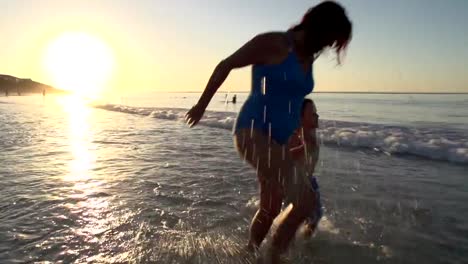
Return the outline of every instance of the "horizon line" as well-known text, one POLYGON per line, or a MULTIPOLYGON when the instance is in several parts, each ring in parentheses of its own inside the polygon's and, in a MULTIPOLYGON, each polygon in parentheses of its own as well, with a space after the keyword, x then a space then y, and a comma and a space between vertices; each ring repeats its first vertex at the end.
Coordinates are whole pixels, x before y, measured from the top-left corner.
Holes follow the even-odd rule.
MULTIPOLYGON (((334 94, 332 93, 349 94, 418 94, 439 95, 461 95, 468 94, 468 92, 382 92, 362 91, 316 91, 311 93, 311 94, 316 93, 327 93, 334 94)), ((172 93, 201 93, 204 91, 155 91, 153 92, 172 93)), ((250 93, 250 91, 217 91, 220 93, 250 93)))

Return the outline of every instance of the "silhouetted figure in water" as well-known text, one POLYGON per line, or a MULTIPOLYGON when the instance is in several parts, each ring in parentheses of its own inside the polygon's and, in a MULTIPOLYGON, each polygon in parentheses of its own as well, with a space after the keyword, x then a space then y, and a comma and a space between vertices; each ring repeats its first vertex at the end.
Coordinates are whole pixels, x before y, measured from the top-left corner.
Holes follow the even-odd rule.
POLYGON ((235 104, 236 104, 237 100, 237 95, 235 94, 232 99, 232 103, 235 104))
POLYGON ((42 94, 44 97, 46 94, 46 92, 44 88, 42 94))
POLYGON ((5 96, 8 97, 9 96, 9 92, 7 87, 5 90, 5 96))

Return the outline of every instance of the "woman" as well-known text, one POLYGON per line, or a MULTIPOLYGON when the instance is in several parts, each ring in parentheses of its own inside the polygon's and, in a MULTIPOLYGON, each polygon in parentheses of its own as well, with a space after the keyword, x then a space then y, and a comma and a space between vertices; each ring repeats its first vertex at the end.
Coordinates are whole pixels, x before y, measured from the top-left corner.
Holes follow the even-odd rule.
MULTIPOLYGON (((312 63, 325 49, 330 48, 335 50, 339 59, 351 39, 351 24, 343 7, 332 1, 325 1, 307 11, 300 24, 285 32, 274 32, 259 34, 226 59, 222 60, 216 67, 199 101, 186 115, 186 120, 190 126, 196 125, 202 117, 205 110, 213 96, 233 69, 252 65, 252 85, 251 92, 241 109, 234 128, 234 140, 239 154, 257 170, 257 176, 260 186, 260 208, 251 222, 249 249, 257 249, 267 234, 274 219, 280 212, 283 196, 283 186, 290 183, 293 164, 289 153, 286 149, 289 138, 299 126, 301 106, 304 96, 313 90, 312 63)), ((296 230, 306 217, 307 204, 298 203, 280 224, 273 237, 271 252, 277 255, 285 251, 296 230)), ((301 197, 301 201, 310 201, 309 197, 301 197)))

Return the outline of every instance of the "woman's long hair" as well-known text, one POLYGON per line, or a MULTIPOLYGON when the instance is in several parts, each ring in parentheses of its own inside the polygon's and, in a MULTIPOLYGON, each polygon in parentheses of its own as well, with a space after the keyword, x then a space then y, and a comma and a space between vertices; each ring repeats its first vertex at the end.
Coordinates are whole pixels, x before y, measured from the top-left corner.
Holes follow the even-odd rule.
POLYGON ((305 52, 315 60, 326 48, 331 48, 336 52, 338 64, 340 64, 342 56, 352 38, 352 24, 348 17, 344 8, 339 4, 333 1, 324 1, 308 10, 299 24, 291 28, 290 30, 295 31, 304 30, 305 34, 305 52))

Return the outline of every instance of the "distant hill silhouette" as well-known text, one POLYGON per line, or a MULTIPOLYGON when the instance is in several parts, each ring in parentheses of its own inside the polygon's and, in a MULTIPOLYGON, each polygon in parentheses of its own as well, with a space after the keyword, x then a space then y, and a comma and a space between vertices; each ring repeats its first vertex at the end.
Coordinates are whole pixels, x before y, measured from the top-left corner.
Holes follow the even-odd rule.
POLYGON ((66 91, 55 88, 49 85, 44 84, 34 81, 30 79, 24 79, 8 75, 4 75, 0 74, 0 95, 12 95, 35 94, 42 94, 44 91, 46 94, 53 93, 67 93, 66 91))

